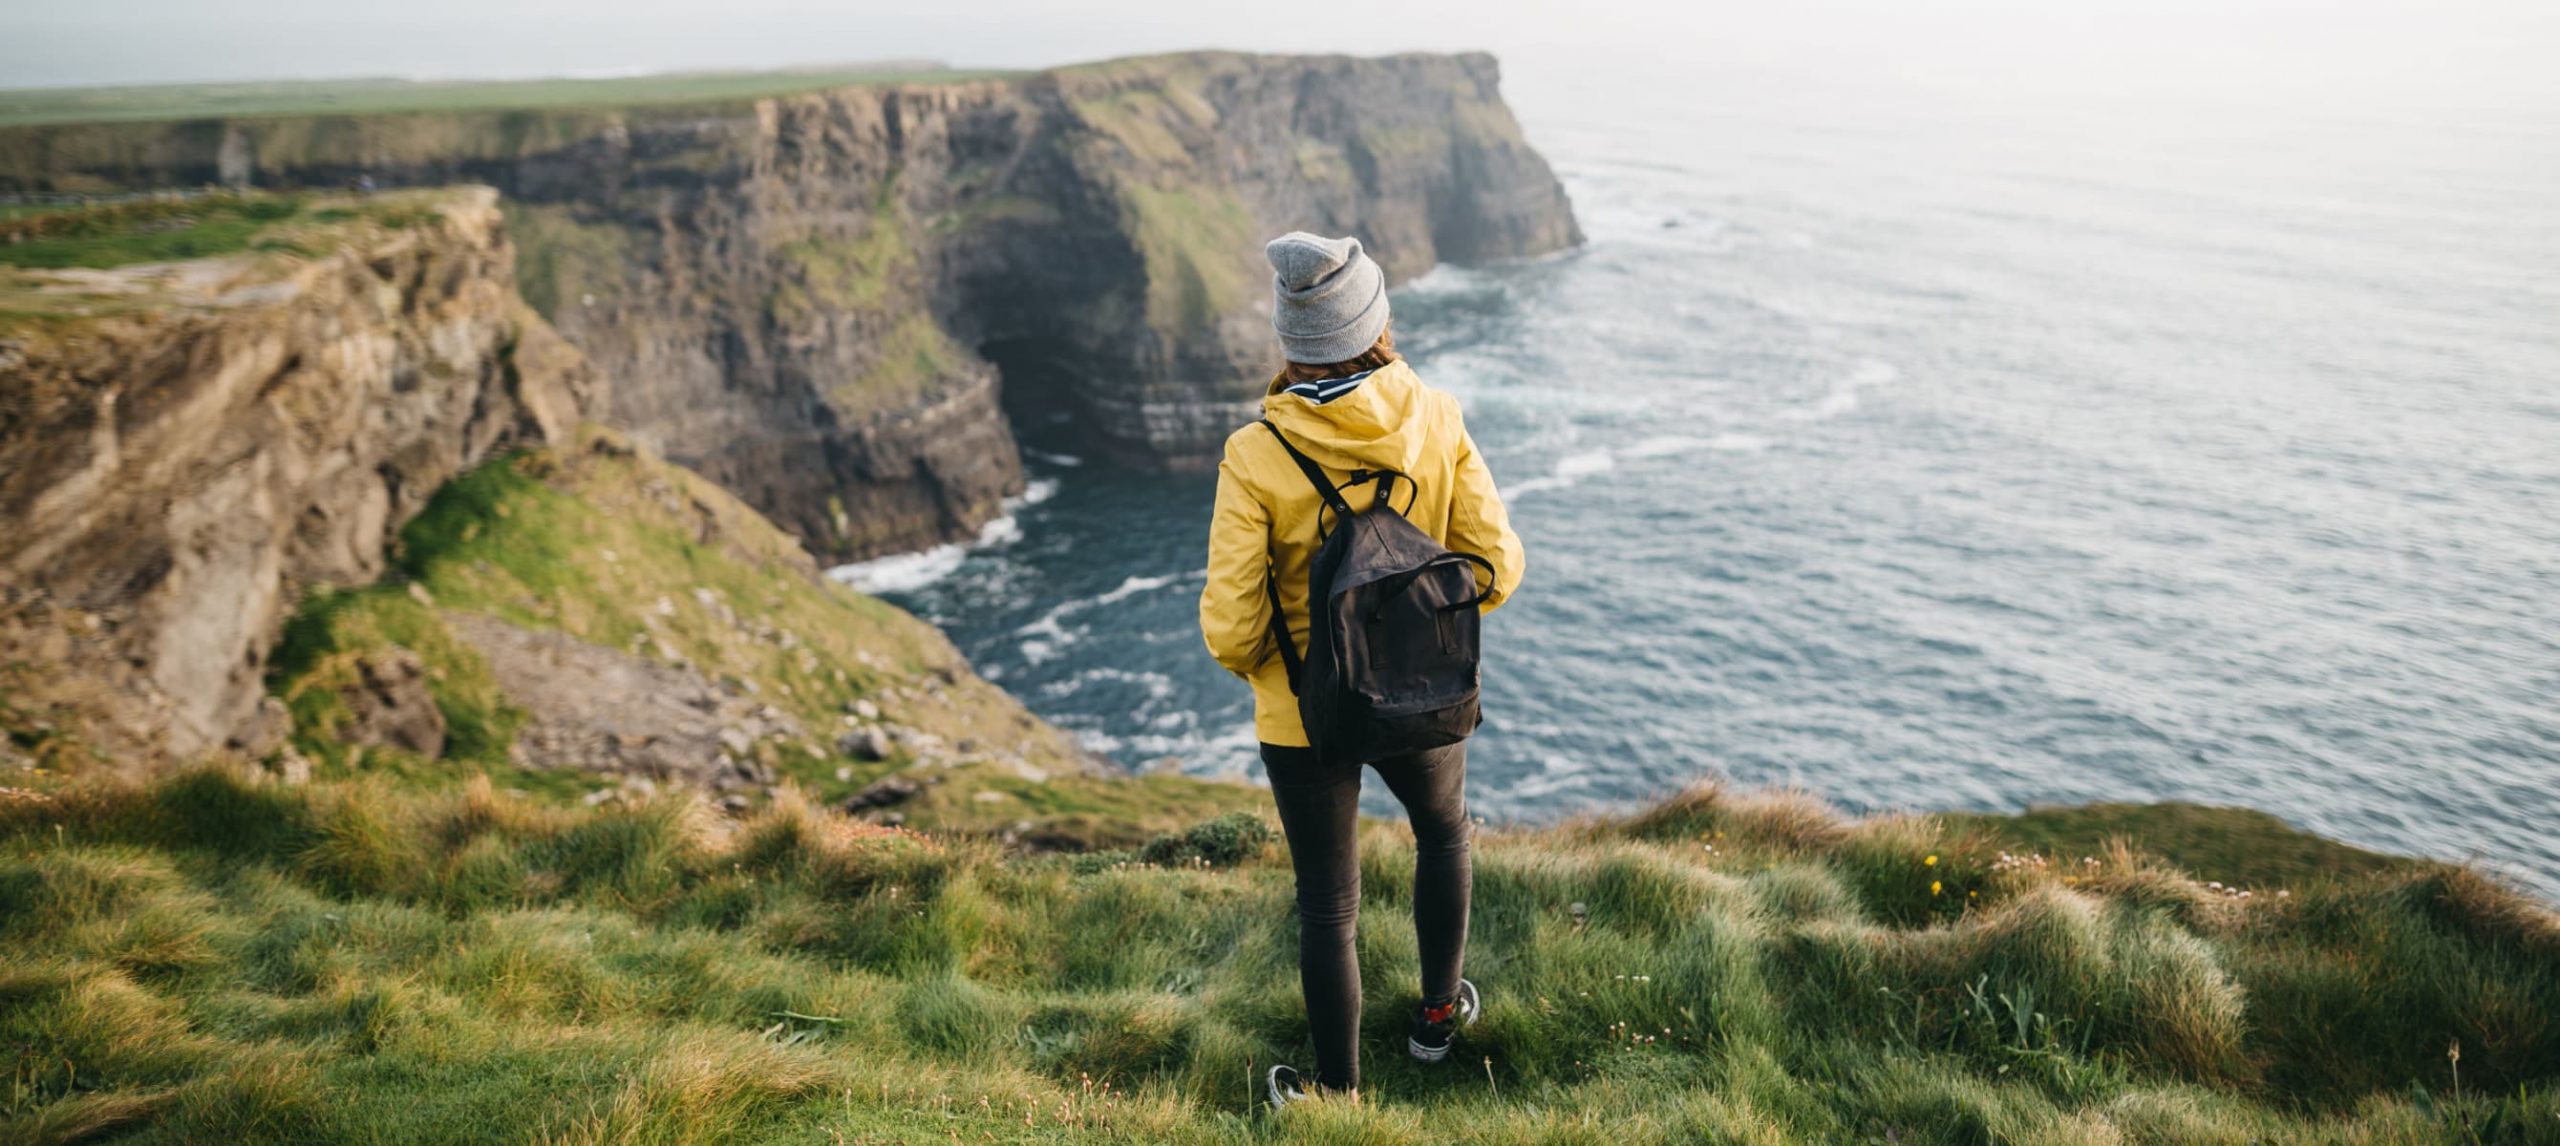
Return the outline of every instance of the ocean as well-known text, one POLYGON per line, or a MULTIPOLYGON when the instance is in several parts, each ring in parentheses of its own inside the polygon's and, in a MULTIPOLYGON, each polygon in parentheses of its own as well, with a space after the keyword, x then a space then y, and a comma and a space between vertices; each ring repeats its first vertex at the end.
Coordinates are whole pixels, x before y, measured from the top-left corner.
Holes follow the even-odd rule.
MULTIPOLYGON (((2260 807, 2310 831, 2382 849, 2480 861, 2551 893, 2560 885, 2560 252, 2560 118, 2536 108, 2499 115, 2024 104, 1595 69, 1543 73, 1513 60, 1509 92, 1531 138, 1564 177, 1591 242, 1579 251, 1517 265, 1439 269, 1393 294, 1399 344, 1425 379, 1460 396, 1531 555, 1523 592, 1487 621, 1486 723, 1471 748, 1470 801, 1492 821, 1534 821, 1652 799, 1698 779, 1806 789, 1849 809, 2013 810, 2036 803, 2179 800, 2260 807)), ((1077 455, 1072 434, 1031 429, 1033 492, 977 543, 843 571, 947 629, 983 673, 1124 765, 1255 776, 1249 695, 1202 651, 1194 617, 1213 478, 1120 473, 1077 455)))

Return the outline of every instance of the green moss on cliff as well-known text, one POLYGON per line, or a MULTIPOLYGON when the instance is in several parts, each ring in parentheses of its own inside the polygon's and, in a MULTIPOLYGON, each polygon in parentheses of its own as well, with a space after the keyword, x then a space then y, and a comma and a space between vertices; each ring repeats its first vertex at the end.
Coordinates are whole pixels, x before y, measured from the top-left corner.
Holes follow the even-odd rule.
POLYGON ((841 414, 856 418, 878 413, 905 410, 923 403, 942 381, 963 371, 965 354, 928 315, 918 311, 902 318, 870 348, 873 364, 856 377, 828 390, 830 405, 841 414))
POLYGON ((270 663, 271 682, 294 716, 296 747, 320 761, 343 768, 360 764, 342 737, 349 714, 344 697, 360 687, 364 658, 389 646, 410 650, 428 667, 429 691, 446 723, 446 759, 485 765, 503 765, 523 713, 506 703, 483 657, 455 636, 434 608, 394 586, 323 593, 304 603, 290 623, 270 663))
POLYGON ((516 246, 518 290, 528 303, 547 319, 556 319, 563 305, 580 305, 590 295, 601 304, 620 299, 631 274, 628 259, 632 236, 628 228, 609 222, 586 222, 575 207, 553 204, 508 203, 506 210, 509 232, 516 246))
POLYGON ((767 300, 768 313, 786 329, 804 326, 833 312, 891 310, 914 301, 908 297, 917 287, 918 256, 908 241, 906 220, 896 200, 897 173, 892 172, 877 188, 871 210, 854 234, 822 233, 783 242, 774 252, 782 277, 767 300))
POLYGON ((934 218, 928 227, 929 233, 939 236, 968 231, 976 228, 1016 223, 1037 226, 1055 224, 1063 217, 1058 208, 1046 200, 1020 195, 987 195, 968 200, 955 209, 934 218))
POLYGON ((1248 259, 1255 246, 1254 223, 1241 201, 1225 187, 1181 187, 1166 189, 1135 183, 1123 183, 1119 190, 1130 231, 1144 261, 1147 278, 1147 313, 1150 326, 1169 338, 1207 326, 1223 314, 1249 303, 1260 279, 1248 259))
POLYGON ((1186 166, 1193 160, 1189 139, 1202 139, 1203 130, 1216 125, 1215 110, 1195 94, 1162 88, 1136 87, 1074 101, 1072 106, 1086 124, 1143 164, 1163 166, 1186 166))

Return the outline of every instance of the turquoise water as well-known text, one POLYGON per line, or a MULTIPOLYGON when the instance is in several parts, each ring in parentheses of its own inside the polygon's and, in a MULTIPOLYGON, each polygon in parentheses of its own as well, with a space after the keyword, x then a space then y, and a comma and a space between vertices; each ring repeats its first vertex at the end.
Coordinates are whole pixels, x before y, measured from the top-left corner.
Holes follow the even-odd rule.
MULTIPOLYGON (((1394 295, 1400 342, 1425 378, 1461 396, 1532 554, 1526 589, 1488 622, 1487 723, 1472 753, 1471 798, 1484 815, 1532 820, 1654 796, 1699 777, 1810 789, 1851 808, 2013 809, 2032 802, 2177 799, 2260 806, 2312 830, 2379 847, 2488 861, 2549 890, 2560 882, 2560 332, 2560 126, 2543 119, 2065 112, 1831 92, 1703 91, 1674 79, 1514 77, 1512 93, 1533 138, 1566 178, 1591 244, 1529 265, 1437 271, 1394 295)), ((1071 427, 1033 462, 1036 496, 980 546, 868 571, 899 602, 946 626, 982 670, 1119 761, 1251 773, 1248 694, 1202 653, 1193 620, 1211 480, 1111 473, 1075 457, 1071 427)))

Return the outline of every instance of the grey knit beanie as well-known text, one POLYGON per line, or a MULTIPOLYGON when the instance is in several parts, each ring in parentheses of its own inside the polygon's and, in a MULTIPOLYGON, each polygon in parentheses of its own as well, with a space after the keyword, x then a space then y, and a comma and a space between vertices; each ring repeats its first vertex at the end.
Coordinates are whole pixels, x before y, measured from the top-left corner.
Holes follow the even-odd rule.
POLYGON ((1382 269, 1366 255, 1358 238, 1327 238, 1304 232, 1291 232, 1269 242, 1264 251, 1275 272, 1273 324, 1289 362, 1323 365, 1348 360, 1368 350, 1388 327, 1389 311, 1382 269))

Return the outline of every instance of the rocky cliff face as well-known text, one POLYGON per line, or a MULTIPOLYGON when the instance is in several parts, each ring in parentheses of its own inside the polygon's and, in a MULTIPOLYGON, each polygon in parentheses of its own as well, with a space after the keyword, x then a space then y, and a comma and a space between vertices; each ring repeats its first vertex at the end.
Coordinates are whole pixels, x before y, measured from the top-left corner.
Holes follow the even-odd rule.
POLYGON ((1009 79, 841 89, 717 106, 34 127, 0 132, 0 189, 249 182, 274 186, 332 185, 362 172, 388 183, 489 182, 507 195, 527 298, 618 383, 604 417, 649 447, 735 490, 830 559, 862 557, 967 535, 1022 482, 1007 411, 1071 418, 1086 450, 1153 467, 1207 464, 1277 361, 1267 331, 1259 242, 1287 228, 1361 234, 1398 281, 1439 263, 1541 254, 1580 240, 1562 189, 1500 101, 1496 63, 1485 55, 1353 59, 1197 54, 1121 61, 1009 79))
POLYGON ((0 339, 0 523, 0 700, 19 739, 80 740, 101 756, 137 765, 231 745, 253 753, 271 748, 286 732, 280 711, 262 705, 265 659, 293 602, 314 586, 372 581, 394 530, 449 478, 507 446, 566 439, 595 394, 591 367, 518 299, 494 192, 479 190, 397 196, 303 237, 331 254, 300 259, 260 253, 104 271, 10 272, 0 339))

